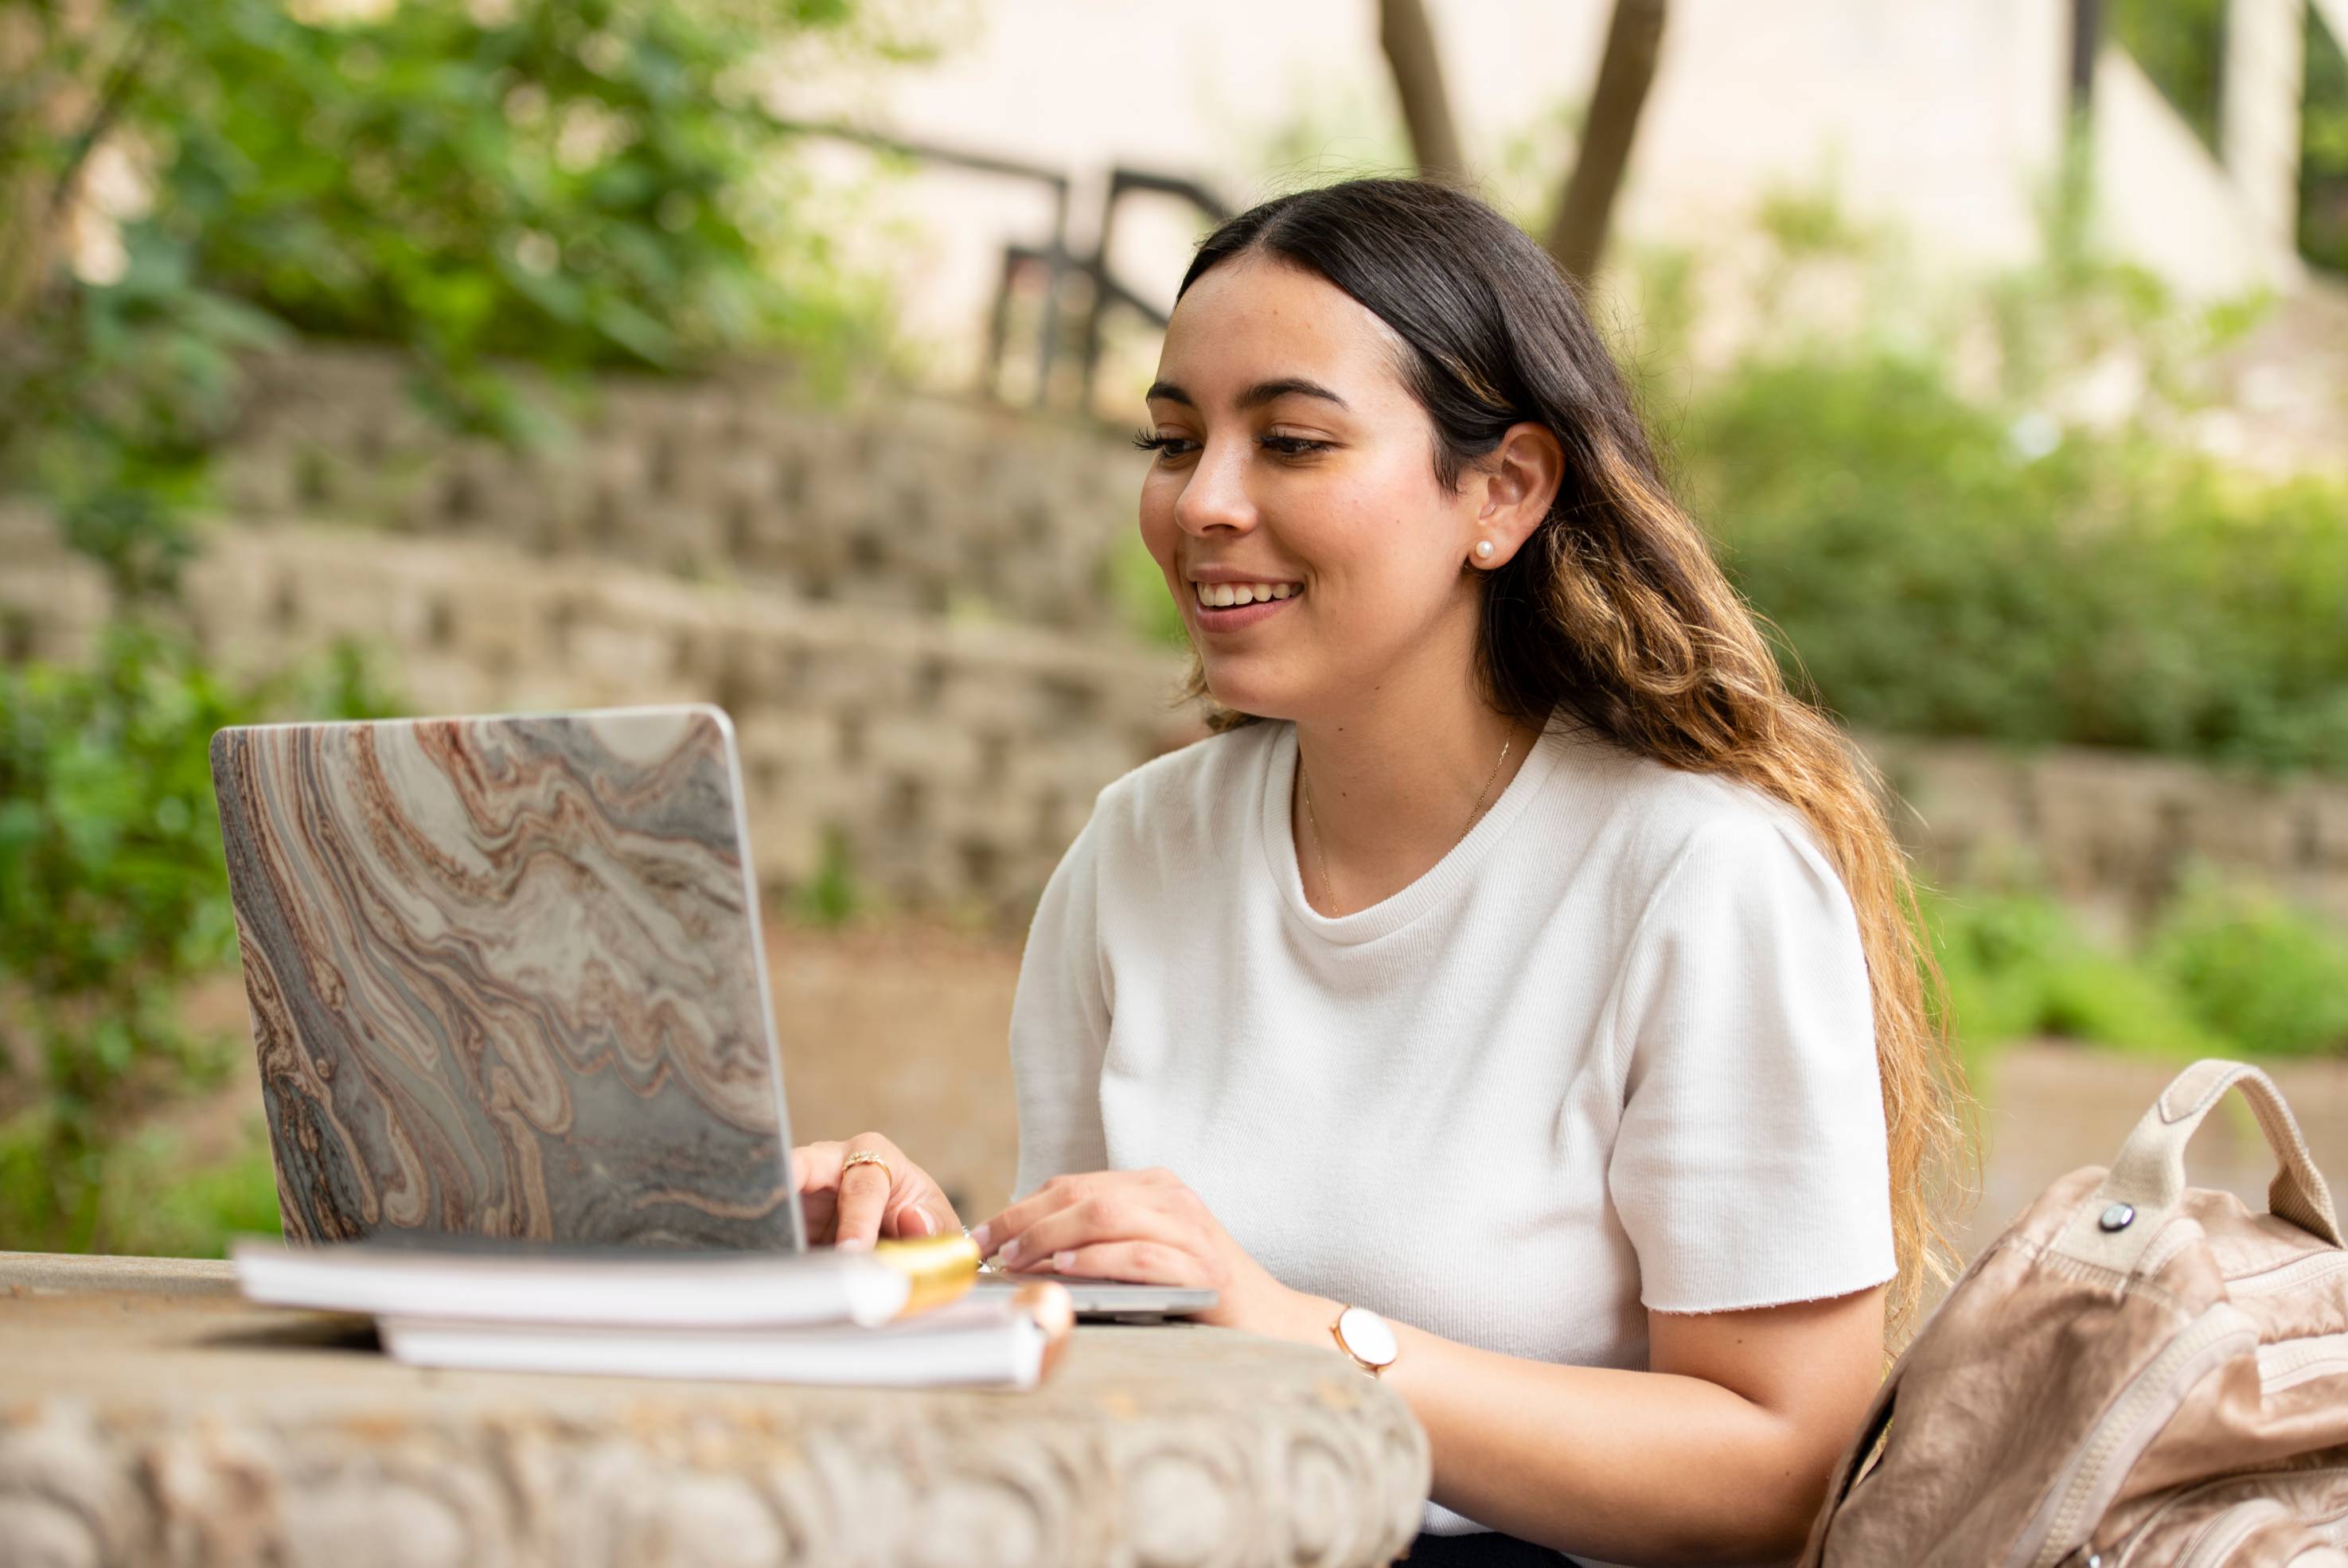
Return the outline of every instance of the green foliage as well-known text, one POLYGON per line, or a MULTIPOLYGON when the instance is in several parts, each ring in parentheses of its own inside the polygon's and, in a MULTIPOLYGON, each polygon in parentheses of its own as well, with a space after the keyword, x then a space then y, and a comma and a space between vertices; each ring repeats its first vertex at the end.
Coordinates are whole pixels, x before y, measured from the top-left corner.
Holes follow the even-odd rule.
POLYGON ((208 764, 209 738, 220 727, 288 710, 313 717, 355 717, 391 707, 355 653, 340 652, 324 668, 252 689, 231 686, 207 669, 184 642, 145 624, 126 622, 109 627, 88 667, 32 664, 0 668, 0 1066, 15 1112, 0 1139, 0 1202, 15 1228, 9 1243, 86 1248, 104 1229, 108 1153, 142 1110, 180 1090, 215 1081, 224 1062, 224 1041, 191 1033, 180 1021, 178 1000, 190 981, 228 965, 236 944, 208 764))
POLYGON ((1833 186, 1777 185, 1765 191, 1756 208, 1756 222, 1781 258, 1793 261, 1826 256, 1863 253, 1879 242, 1879 236, 1865 225, 1854 222, 1833 186))
POLYGON ((238 404, 238 356, 298 333, 391 345, 409 352, 425 404, 457 425, 520 439, 548 433, 556 417, 492 366, 510 359, 563 375, 605 365, 684 371, 736 350, 785 349, 822 386, 884 346, 883 304, 872 287, 845 275, 831 245, 838 221, 790 157, 793 138, 760 98, 819 44, 848 57, 897 57, 920 52, 844 0, 407 0, 347 26, 310 21, 283 0, 131 1, 96 10, 0 2, 7 20, 40 41, 34 70, 0 106, 0 487, 35 495, 57 513, 69 541, 105 563, 121 591, 168 594, 191 544, 185 518, 209 501, 209 460, 238 404), (66 269, 58 225, 100 147, 146 181, 143 205, 119 215, 119 274, 79 278, 66 269))
POLYGON ((2254 480, 2136 435, 2067 435, 2044 417, 2010 416, 1958 397, 1933 359, 1866 348, 1816 351, 1742 366, 1698 397, 1682 442, 1682 459, 1739 586, 1779 628, 1823 701, 1854 724, 1918 733, 2140 748, 2266 764, 2348 770, 2348 496, 2336 482, 2254 480))
POLYGON ((1136 530, 1124 530, 1116 552, 1109 561, 1107 590, 1113 595, 1125 624, 1148 641, 1179 648, 1188 647, 1188 634, 1179 606, 1173 599, 1164 573, 1136 530))
POLYGON ((805 923, 822 928, 832 928, 847 924, 870 901, 854 873, 852 856, 843 830, 828 823, 822 830, 818 869, 800 891, 790 913, 805 923))
POLYGON ((2193 879, 2168 911, 2150 947, 2150 962, 2178 987, 2203 1025, 2264 1054, 2299 1056, 2348 1048, 2348 932, 2328 928, 2277 898, 2226 884, 2206 875, 2193 879))
POLYGON ((2336 273, 2348 273, 2348 52, 2312 6, 2307 13, 2305 77, 2303 88, 2298 241, 2301 253, 2308 259, 2336 273))
POLYGON ((201 1162, 191 1160, 182 1139, 161 1130, 143 1130, 123 1146, 108 1164, 103 1206, 108 1222, 104 1239, 108 1251, 145 1255, 221 1257, 229 1240, 236 1235, 280 1233, 281 1219, 275 1174, 264 1124, 256 1117, 234 1150, 223 1158, 201 1162))
MULTIPOLYGON (((95 1206, 101 1222, 89 1239, 90 1250, 146 1255, 221 1257, 232 1236, 277 1233, 281 1227, 275 1175, 264 1125, 256 1117, 232 1151, 221 1158, 197 1159, 182 1136, 163 1127, 141 1126, 107 1145, 98 1164, 95 1206)), ((46 1161, 51 1157, 50 1127, 37 1110, 0 1125, 0 1245, 68 1245, 74 1239, 57 1231, 52 1214, 57 1192, 46 1161)))
POLYGON ((1926 892, 1920 902, 1947 987, 1941 998, 1970 1064, 2006 1041, 2050 1035, 2142 1051, 2165 1057, 2302 1056, 2348 1047, 2348 932, 2274 898, 2201 874, 2189 878, 2143 942, 2127 950, 2093 940, 2054 897, 2033 891, 1926 892))
POLYGON ((2112 0, 2106 21, 2112 36, 2120 42, 2206 145, 2214 150, 2219 146, 2220 83, 2226 38, 2228 0, 2112 0))
POLYGON ((201 279, 263 306, 304 334, 409 344, 436 369, 461 378, 493 354, 561 367, 614 364, 668 369, 726 346, 788 342, 827 350, 867 325, 841 285, 808 265, 816 237, 795 232, 759 181, 788 140, 757 99, 757 75, 781 37, 849 24, 844 0, 789 0, 767 8, 576 0, 493 7, 408 0, 363 26, 314 26, 291 16, 281 0, 218 0, 152 11, 155 67, 145 76, 139 105, 170 140, 156 226, 183 238, 201 279))
POLYGON ((1926 892, 1920 900, 1947 988, 1941 999, 1970 1067, 2004 1041, 2054 1035, 2187 1059, 2227 1051, 2225 1037, 2203 1028, 2188 1002, 2164 976, 2126 955, 2106 950, 2087 938, 2061 903, 2041 893, 1973 891, 1961 893, 1926 892))
POLYGON ((181 1076, 209 1077, 219 1066, 217 1043, 190 1037, 177 1019, 177 992, 191 976, 219 968, 235 951, 204 747, 213 729, 251 718, 253 708, 154 633, 123 626, 108 636, 94 666, 82 671, 35 665, 0 671, 0 969, 9 979, 0 1052, 16 1071, 31 1070, 44 1090, 38 1139, 55 1192, 54 1222, 69 1243, 85 1246, 97 1227, 101 1155, 126 1104, 181 1076))
POLYGON ((0 485, 27 490, 48 502, 68 543, 100 563, 116 593, 129 601, 170 594, 195 545, 188 516, 209 500, 209 457, 233 422, 242 381, 237 356, 281 343, 284 335, 273 318, 191 279, 184 253, 142 242, 131 247, 123 276, 109 287, 70 290, 59 300, 59 312, 0 342, 0 399, 11 412, 0 424, 0 485))

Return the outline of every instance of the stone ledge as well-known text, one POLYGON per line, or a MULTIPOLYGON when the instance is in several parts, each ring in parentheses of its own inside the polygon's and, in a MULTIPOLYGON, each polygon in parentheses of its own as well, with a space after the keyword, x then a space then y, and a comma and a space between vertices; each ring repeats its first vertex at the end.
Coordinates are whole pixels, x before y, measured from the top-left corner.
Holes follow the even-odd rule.
POLYGON ((874 1390, 428 1371, 402 1367, 351 1340, 358 1320, 251 1308, 235 1296, 225 1265, 0 1254, 0 1338, 10 1349, 0 1380, 0 1565, 283 1563, 288 1568, 499 1568, 499 1564, 987 1566, 1362 1568, 1392 1561, 1416 1532, 1430 1473, 1426 1440, 1399 1397, 1328 1353, 1199 1326, 1082 1328, 1056 1376, 1032 1394, 874 1390))

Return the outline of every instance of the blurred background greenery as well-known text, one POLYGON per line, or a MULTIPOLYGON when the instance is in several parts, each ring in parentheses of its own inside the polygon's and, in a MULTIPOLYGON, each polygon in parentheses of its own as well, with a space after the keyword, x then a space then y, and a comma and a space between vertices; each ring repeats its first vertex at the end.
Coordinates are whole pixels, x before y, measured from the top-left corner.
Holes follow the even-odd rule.
MULTIPOLYGON (((204 749, 214 728, 262 717, 390 715, 409 706, 386 651, 343 645, 263 679, 230 676, 210 660, 180 594, 183 573, 221 521, 220 459, 238 438, 255 357, 317 343, 374 346, 403 366, 415 408, 455 438, 558 445, 614 372, 694 381, 743 362, 785 363, 819 403, 860 377, 915 387, 952 382, 905 310, 919 284, 869 258, 918 251, 890 216, 922 151, 891 144, 839 178, 839 138, 793 117, 829 83, 906 78, 953 54, 962 15, 833 0, 388 0, 372 5, 0 2, 0 492, 104 573, 113 618, 87 659, 61 660, 8 632, 0 692, 0 1246, 200 1253, 274 1222, 273 1188, 247 1085, 232 1136, 196 1136, 185 1108, 219 1097, 242 1045, 230 918, 204 749)), ((1437 50, 1395 41, 1400 5, 1370 4, 1395 79, 1329 98, 1298 88, 1198 179, 1221 190, 1457 160, 1551 247, 1603 247, 1591 295, 1642 391, 1679 480, 1800 682, 1861 732, 2135 750, 2273 777, 2348 775, 2348 490, 2339 451, 2253 463, 2204 438, 2231 394, 2220 370, 2281 313, 2313 300, 2338 320, 2348 259, 2348 69, 2320 6, 2304 15, 2291 287, 2189 288, 2107 243, 2079 112, 2028 200, 2035 236, 2027 256, 1956 270, 1924 266, 1942 237, 1888 221, 1815 170, 1737 193, 1750 229, 1711 247, 1638 222, 1639 161, 1619 232, 1587 216, 1598 121, 1625 106, 1577 84, 1470 156, 1406 83, 1437 50), (2083 369, 2130 367, 2118 405, 2089 408, 2083 369)), ((1927 898, 1956 1026, 1977 1065, 2006 1042, 2057 1036, 2161 1056, 2338 1057, 2348 1050, 2348 933, 2333 915, 2212 869, 2182 880, 2152 921, 2124 934, 2085 916, 2024 872, 1927 898)), ((2225 141, 2223 0, 2132 0, 2106 7, 2106 36, 2209 148, 2225 141)), ((802 932, 901 917, 834 837, 783 913, 802 932)), ((1148 557, 1128 540, 1113 586, 1133 643, 1179 642, 1179 621, 1148 557)), ((1132 415, 1109 353, 1099 392, 1023 417, 1085 427, 1132 415)), ((1662 5, 1585 7, 1618 32, 1662 5)), ((1680 6, 1672 28, 1706 26, 1703 6, 1680 6)))

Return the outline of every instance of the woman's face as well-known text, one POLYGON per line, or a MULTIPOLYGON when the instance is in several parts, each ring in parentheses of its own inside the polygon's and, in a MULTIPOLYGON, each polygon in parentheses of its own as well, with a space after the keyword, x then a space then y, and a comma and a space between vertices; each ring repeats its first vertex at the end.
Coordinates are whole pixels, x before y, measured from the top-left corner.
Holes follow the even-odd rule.
POLYGON ((1478 606, 1478 583, 1465 565, 1477 537, 1478 486, 1447 493, 1434 475, 1431 421, 1400 379, 1401 338, 1367 309, 1316 273, 1256 254, 1220 263, 1196 280, 1173 310, 1148 407, 1159 442, 1140 494, 1139 528, 1186 619, 1215 699, 1230 707, 1271 717, 1317 717, 1375 688, 1468 678, 1478 606), (1288 596, 1239 609, 1204 607, 1198 597, 1200 578, 1273 585, 1288 596))

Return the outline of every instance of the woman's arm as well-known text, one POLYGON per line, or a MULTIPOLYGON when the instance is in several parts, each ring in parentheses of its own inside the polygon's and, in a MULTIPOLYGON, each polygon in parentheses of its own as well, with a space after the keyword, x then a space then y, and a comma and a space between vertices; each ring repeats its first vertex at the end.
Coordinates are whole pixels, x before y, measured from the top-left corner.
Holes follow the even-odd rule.
MULTIPOLYGON (((1772 1563, 1797 1556, 1835 1461, 1854 1435, 1880 1375, 1885 1290, 1879 1286, 1839 1298, 1709 1315, 1650 1314, 1651 1371, 1629 1371, 1540 1363, 1469 1347, 1401 1324, 1394 1325, 1401 1353, 1383 1378, 1406 1399, 1428 1434, 1434 1456, 1433 1500, 1495 1529, 1601 1561, 1659 1564, 1772 1563)), ((1301 1296, 1280 1336, 1324 1345, 1343 1303, 1301 1296)))
MULTIPOLYGON (((1395 1323, 1401 1355, 1385 1375, 1427 1430, 1434 1457, 1434 1501, 1498 1530, 1601 1560, 1645 1563, 1756 1563, 1797 1553, 1833 1464, 1855 1432, 1881 1371, 1884 1289, 1881 1285, 1827 1300, 1707 1314, 1650 1313, 1650 1371, 1557 1365, 1488 1352, 1395 1323)), ((1238 1245, 1193 1191, 1169 1171, 1159 1169, 1057 1176, 973 1231, 982 1250, 1010 1268, 1213 1288, 1220 1299, 1207 1321, 1337 1352, 1330 1329, 1344 1304, 1283 1286, 1238 1245)))

